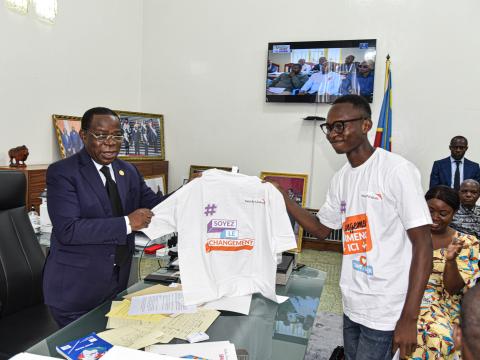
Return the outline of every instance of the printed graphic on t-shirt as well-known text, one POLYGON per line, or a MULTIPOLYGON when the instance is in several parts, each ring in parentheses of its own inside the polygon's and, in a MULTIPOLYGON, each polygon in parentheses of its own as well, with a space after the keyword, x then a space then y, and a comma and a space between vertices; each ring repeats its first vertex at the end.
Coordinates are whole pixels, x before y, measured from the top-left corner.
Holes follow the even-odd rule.
POLYGON ((368 218, 366 214, 360 214, 352 216, 347 216, 343 224, 343 251, 344 255, 349 255, 368 252, 372 249, 372 243, 370 231, 369 226, 368 218))
POLYGON ((255 240, 250 238, 239 239, 239 232, 237 228, 237 220, 221 219, 212 219, 207 225, 207 233, 211 236, 217 236, 212 238, 209 237, 206 242, 205 247, 207 253, 214 251, 230 251, 253 250, 255 240))
POLYGON ((367 258, 364 256, 360 256, 358 260, 352 260, 352 265, 354 270, 362 272, 368 275, 373 275, 373 267, 367 264, 367 258))

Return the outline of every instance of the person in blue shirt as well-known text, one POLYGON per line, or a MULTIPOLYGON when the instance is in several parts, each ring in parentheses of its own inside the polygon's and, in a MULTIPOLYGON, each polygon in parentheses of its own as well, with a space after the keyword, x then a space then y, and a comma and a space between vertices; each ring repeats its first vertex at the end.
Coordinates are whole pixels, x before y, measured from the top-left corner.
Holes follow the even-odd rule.
POLYGON ((359 95, 363 96, 371 103, 373 97, 374 75, 374 71, 371 65, 368 62, 364 61, 359 64, 358 68, 357 79, 359 90, 359 95))

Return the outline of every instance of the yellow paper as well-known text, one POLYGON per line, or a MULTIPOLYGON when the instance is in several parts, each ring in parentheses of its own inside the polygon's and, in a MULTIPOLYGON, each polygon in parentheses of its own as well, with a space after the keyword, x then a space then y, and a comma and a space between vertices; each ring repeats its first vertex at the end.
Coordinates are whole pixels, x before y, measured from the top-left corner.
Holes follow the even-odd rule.
POLYGON ((166 316, 161 314, 136 315, 128 315, 128 311, 130 307, 130 300, 125 299, 114 306, 112 306, 110 312, 105 315, 108 317, 118 318, 132 320, 137 320, 149 322, 157 322, 161 320, 166 318, 166 316))
MULTIPOLYGON (((140 349, 158 342, 165 339, 164 333, 155 327, 159 324, 150 323, 150 324, 127 326, 105 331, 97 334, 102 339, 114 345, 122 346, 134 349, 140 349)), ((169 340, 171 340, 171 336, 169 340)))
POLYGON ((177 291, 181 290, 181 285, 180 285, 176 287, 170 287, 159 284, 152 286, 124 296, 124 300, 125 299, 131 300, 132 297, 137 296, 147 295, 161 293, 172 291, 177 291))
POLYGON ((171 317, 164 319, 160 322, 158 324, 156 328, 162 331, 163 333, 173 337, 186 340, 186 337, 191 334, 197 332, 205 332, 220 314, 219 311, 207 309, 198 309, 197 313, 192 313, 182 314, 175 317, 171 317))

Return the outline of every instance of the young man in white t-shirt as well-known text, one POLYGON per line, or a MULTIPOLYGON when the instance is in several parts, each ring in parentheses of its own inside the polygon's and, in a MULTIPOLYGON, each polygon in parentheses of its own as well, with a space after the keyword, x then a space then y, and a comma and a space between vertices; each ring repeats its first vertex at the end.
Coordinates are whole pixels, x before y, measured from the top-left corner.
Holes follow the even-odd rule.
POLYGON ((325 203, 315 217, 300 207, 283 192, 288 211, 306 230, 320 239, 325 239, 333 229, 343 228, 343 258, 340 284, 344 311, 344 343, 346 359, 364 360, 389 359, 400 348, 400 356, 407 356, 414 350, 417 340, 417 320, 421 300, 432 266, 432 246, 429 225, 431 221, 429 211, 423 196, 419 172, 413 164, 400 156, 372 146, 368 140, 367 133, 372 127, 370 106, 362 97, 355 95, 346 95, 335 101, 328 114, 326 123, 321 126, 333 148, 339 154, 346 154, 348 162, 333 176, 325 203))

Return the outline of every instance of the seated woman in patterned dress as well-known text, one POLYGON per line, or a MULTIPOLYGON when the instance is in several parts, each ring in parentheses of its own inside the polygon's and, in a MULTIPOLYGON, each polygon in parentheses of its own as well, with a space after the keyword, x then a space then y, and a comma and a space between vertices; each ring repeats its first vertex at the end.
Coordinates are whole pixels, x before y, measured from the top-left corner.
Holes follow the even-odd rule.
POLYGON ((475 237, 458 232, 449 227, 455 212, 459 207, 460 203, 458 195, 454 190, 446 186, 436 186, 428 191, 425 196, 431 213, 432 219, 431 231, 434 251, 433 256, 433 268, 426 287, 422 301, 417 325, 418 329, 417 346, 414 352, 408 359, 420 360, 453 359, 459 352, 455 351, 453 339, 453 324, 458 322, 462 294, 475 284, 478 273, 478 253, 479 243, 475 237))

